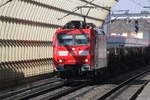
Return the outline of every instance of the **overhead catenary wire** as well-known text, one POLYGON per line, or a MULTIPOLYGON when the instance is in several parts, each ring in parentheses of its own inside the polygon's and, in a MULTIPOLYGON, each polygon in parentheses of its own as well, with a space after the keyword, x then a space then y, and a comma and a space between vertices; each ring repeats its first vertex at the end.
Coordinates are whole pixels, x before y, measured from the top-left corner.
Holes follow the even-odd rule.
MULTIPOLYGON (((77 11, 81 8, 80 7, 76 7, 76 9, 71 12, 68 13, 62 17, 56 19, 60 20, 64 18, 77 11)), ((86 6, 90 3, 87 3, 82 6, 86 6)), ((91 4, 94 0, 91 0, 93 1, 90 1, 91 4)))
POLYGON ((9 1, 4 2, 6 3, 0 4, 0 8, 4 6, 10 2, 14 0, 7 0, 9 1))

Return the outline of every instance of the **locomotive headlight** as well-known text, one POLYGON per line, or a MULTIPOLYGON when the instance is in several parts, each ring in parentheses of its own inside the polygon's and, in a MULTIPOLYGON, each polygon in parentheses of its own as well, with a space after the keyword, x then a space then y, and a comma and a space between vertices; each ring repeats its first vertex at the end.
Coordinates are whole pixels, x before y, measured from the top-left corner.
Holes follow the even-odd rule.
POLYGON ((68 51, 59 51, 58 54, 58 56, 68 56, 68 51))
POLYGON ((79 55, 81 56, 85 56, 89 55, 89 51, 79 51, 79 55))
POLYGON ((85 59, 85 62, 88 62, 88 59, 85 59))
POLYGON ((58 60, 60 63, 64 61, 60 59, 61 60, 58 60))

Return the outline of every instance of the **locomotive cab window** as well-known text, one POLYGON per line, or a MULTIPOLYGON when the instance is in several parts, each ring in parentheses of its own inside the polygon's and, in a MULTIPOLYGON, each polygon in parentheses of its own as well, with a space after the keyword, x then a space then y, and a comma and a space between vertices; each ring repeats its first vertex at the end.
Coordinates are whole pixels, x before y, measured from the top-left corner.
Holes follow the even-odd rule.
POLYGON ((59 45, 73 45, 73 34, 60 34, 58 35, 59 45))
POLYGON ((58 37, 58 41, 60 46, 67 45, 65 46, 70 45, 88 45, 89 41, 88 36, 88 34, 59 34, 58 37))
POLYGON ((88 45, 88 40, 89 42, 88 38, 88 35, 86 34, 76 34, 75 37, 75 45, 88 45))

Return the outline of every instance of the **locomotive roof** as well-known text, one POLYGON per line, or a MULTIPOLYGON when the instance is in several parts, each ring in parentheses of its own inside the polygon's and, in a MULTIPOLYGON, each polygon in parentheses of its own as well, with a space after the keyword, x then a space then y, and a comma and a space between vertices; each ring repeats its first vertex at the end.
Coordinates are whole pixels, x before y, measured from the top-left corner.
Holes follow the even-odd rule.
POLYGON ((91 33, 92 30, 93 32, 93 29, 58 29, 57 28, 56 33, 91 33))
POLYGON ((101 29, 97 28, 94 28, 90 29, 59 29, 55 32, 58 34, 65 33, 73 33, 71 34, 81 33, 94 34, 98 34, 105 35, 105 32, 101 29))

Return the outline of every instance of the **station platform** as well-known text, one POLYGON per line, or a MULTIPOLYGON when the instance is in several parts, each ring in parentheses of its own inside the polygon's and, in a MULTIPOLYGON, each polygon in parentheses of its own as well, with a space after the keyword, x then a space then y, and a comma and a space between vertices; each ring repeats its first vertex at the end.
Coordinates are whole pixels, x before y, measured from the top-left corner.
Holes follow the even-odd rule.
POLYGON ((150 81, 144 88, 137 98, 136 100, 150 100, 150 81))

